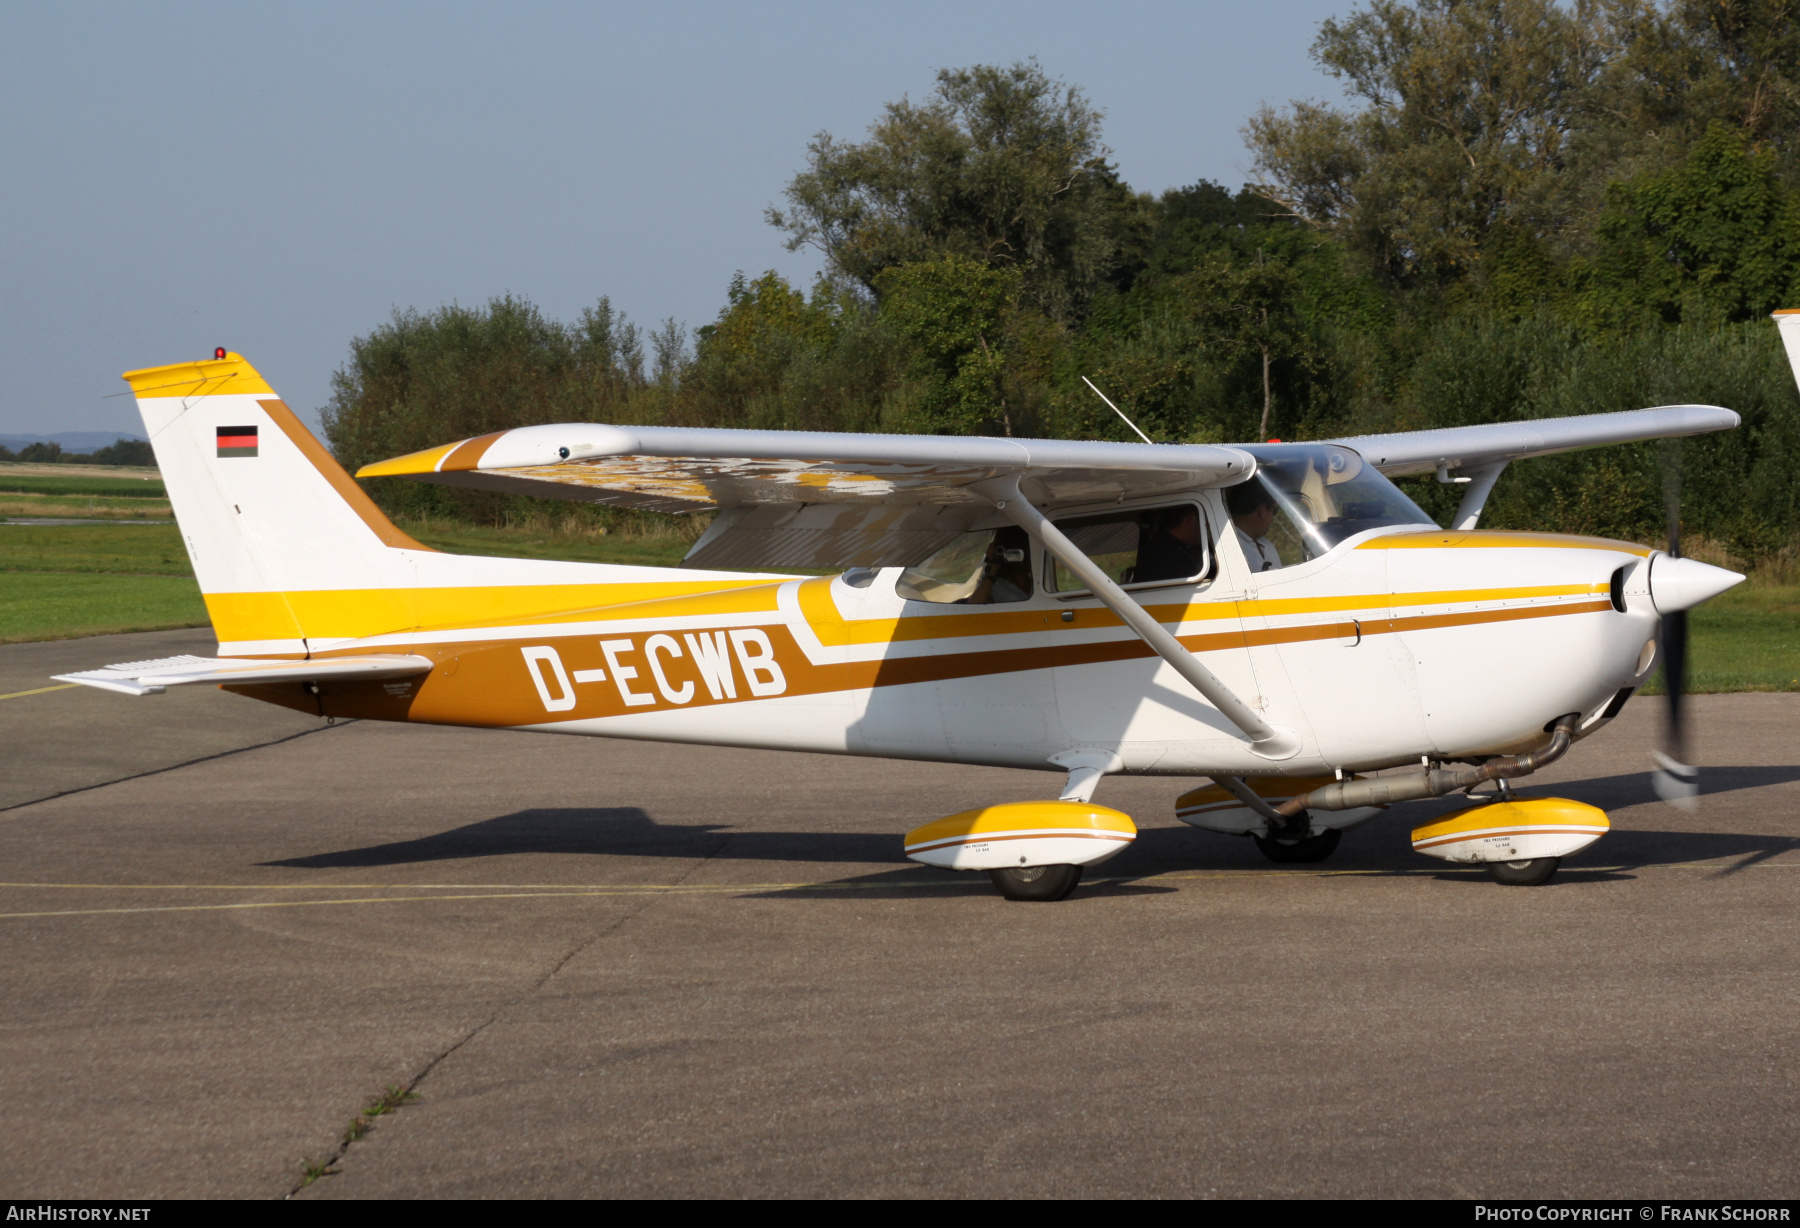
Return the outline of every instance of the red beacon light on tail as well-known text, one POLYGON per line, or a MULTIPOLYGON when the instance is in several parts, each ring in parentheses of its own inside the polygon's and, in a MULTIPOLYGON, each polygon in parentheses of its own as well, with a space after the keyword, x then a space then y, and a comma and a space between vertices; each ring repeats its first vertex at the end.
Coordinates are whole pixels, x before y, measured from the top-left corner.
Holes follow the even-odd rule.
POLYGON ((227 352, 226 348, 222 346, 217 346, 213 353, 214 360, 223 360, 227 358, 227 352))

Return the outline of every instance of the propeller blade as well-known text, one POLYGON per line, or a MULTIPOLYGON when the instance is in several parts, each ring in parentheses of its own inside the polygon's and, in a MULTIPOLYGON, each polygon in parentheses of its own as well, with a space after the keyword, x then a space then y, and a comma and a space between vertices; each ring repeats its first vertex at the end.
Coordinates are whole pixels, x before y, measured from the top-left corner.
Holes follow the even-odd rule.
POLYGON ((1652 776, 1653 789, 1662 800, 1682 808, 1691 808, 1698 793, 1698 769, 1688 761, 1685 715, 1685 698, 1687 663, 1687 611, 1663 614, 1660 633, 1664 682, 1667 699, 1667 716, 1664 749, 1654 754, 1658 769, 1652 776))
MULTIPOLYGON (((1658 769, 1652 774, 1652 787, 1663 801, 1686 810, 1693 808, 1698 792, 1698 769, 1688 761, 1685 719, 1685 695, 1687 676, 1687 612, 1683 610, 1662 614, 1659 637, 1667 706, 1665 748, 1653 755, 1658 769)), ((1673 558, 1681 558, 1680 523, 1681 441, 1667 438, 1661 442, 1660 455, 1669 555, 1673 558)))

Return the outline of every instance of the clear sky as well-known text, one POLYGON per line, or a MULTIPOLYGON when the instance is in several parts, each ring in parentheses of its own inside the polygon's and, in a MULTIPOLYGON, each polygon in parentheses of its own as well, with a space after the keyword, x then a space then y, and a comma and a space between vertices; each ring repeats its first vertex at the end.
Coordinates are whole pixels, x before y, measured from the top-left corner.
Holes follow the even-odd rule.
POLYGON ((929 93, 935 69, 1036 57, 1049 72, 1081 86, 1106 114, 1105 137, 1127 182, 1152 192, 1206 178, 1238 186, 1249 169, 1240 127, 1260 102, 1339 95, 1306 54, 1321 19, 1350 10, 1349 0, 1153 3, 651 3, 111 4, 17 0, 0 8, 0 355, 13 373, 0 393, 0 434, 139 428, 119 371, 209 355, 216 344, 244 353, 309 420, 323 404, 350 342, 399 308, 478 303, 510 291, 565 319, 604 295, 642 325, 672 317, 694 327, 715 317, 733 271, 774 269, 805 284, 819 265, 813 254, 788 254, 761 214, 799 168, 815 131, 858 138, 888 100, 929 93))

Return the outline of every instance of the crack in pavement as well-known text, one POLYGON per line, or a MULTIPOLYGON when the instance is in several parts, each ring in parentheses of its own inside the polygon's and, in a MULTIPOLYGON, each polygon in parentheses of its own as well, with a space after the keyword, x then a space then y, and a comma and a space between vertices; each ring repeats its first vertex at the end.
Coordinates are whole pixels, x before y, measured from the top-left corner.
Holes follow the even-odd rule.
POLYGON ((360 718, 351 718, 303 730, 268 741, 231 749, 93 784, 58 792, 0 807, 0 815, 59 798, 72 796, 126 782, 142 779, 250 751, 279 745, 298 739, 360 722, 360 718))
MULTIPOLYGON (((406 1082, 400 1085, 403 1095, 413 1095, 423 1081, 439 1066, 514 1008, 535 995, 578 956, 646 911, 658 898, 667 898, 677 893, 660 891, 645 896, 637 907, 626 912, 570 948, 530 985, 494 1009, 490 1015, 470 1029, 465 1035, 434 1056, 406 1082)), ((679 887, 715 859, 736 833, 727 833, 705 857, 694 860, 686 872, 678 876, 674 885, 679 887)), ((321 1165, 319 1177, 334 1175, 334 1168, 360 1139, 345 1138, 331 1151, 321 1165)), ((318 1180, 303 1174, 301 1180, 288 1190, 283 1200, 290 1200, 318 1180)))

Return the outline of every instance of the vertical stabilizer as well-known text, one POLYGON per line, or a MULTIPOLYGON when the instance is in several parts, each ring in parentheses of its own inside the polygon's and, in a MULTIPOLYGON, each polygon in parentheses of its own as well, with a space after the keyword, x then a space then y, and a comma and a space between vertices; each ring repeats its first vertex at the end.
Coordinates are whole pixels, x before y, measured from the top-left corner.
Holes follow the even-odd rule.
POLYGON ((127 372, 182 535, 219 639, 237 653, 305 654, 307 632, 287 595, 295 590, 401 590, 415 582, 414 559, 427 550, 392 524, 249 363, 234 353, 221 358, 127 372))
POLYGON ((1798 386, 1800 386, 1800 309, 1786 309, 1777 311, 1771 314, 1776 322, 1798 386))

